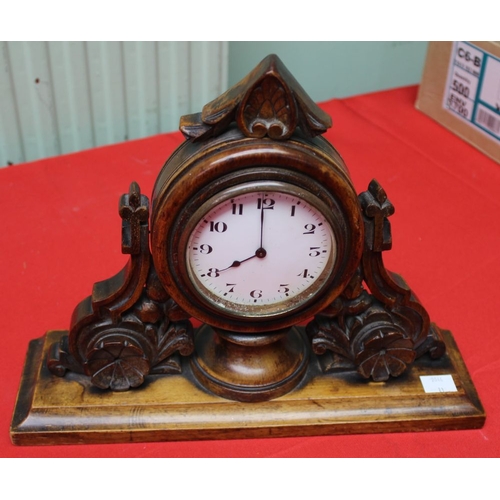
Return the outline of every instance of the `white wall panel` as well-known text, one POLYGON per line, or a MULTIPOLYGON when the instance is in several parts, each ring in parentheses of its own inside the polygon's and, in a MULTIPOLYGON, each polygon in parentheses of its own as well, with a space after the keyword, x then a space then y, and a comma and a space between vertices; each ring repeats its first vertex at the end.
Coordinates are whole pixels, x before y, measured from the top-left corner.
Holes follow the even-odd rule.
POLYGON ((87 42, 87 69, 89 76, 89 93, 91 97, 91 108, 95 145, 98 146, 127 140, 126 106, 124 93, 123 48, 121 42, 87 42))
POLYGON ((200 111, 203 105, 227 89, 228 42, 0 42, 0 166, 17 163, 146 136, 177 129, 180 115, 200 111))
POLYGON ((222 44, 209 44, 205 42, 193 42, 191 45, 190 89, 191 93, 190 96, 191 102, 197 110, 201 110, 204 104, 205 104, 227 89, 220 90, 220 80, 227 81, 227 67, 228 53, 227 46, 222 44))
POLYGON ((160 109, 160 120, 161 128, 167 130, 174 130, 178 125, 178 117, 184 113, 181 111, 191 107, 194 113, 196 110, 195 106, 191 106, 190 93, 190 52, 191 42, 159 42, 158 47, 158 65, 159 79, 162 83, 159 93, 160 109))
POLYGON ((60 144, 51 70, 47 42, 15 42, 8 45, 12 78, 19 117, 22 142, 26 160, 42 157, 52 156, 60 154, 60 144))
POLYGON ((158 92, 159 84, 157 66, 157 44, 153 42, 124 42, 123 49, 125 93, 127 114, 127 129, 129 137, 143 137, 157 133, 159 129, 159 105, 158 92))
POLYGON ((89 93, 89 84, 86 60, 86 48, 84 42, 71 42, 65 43, 49 42, 48 47, 49 51, 55 108, 60 146, 60 152, 64 153, 89 148, 94 145, 91 109, 91 101, 89 93))
POLYGON ((14 90, 13 79, 7 42, 0 42, 0 165, 6 165, 10 163, 18 163, 24 161, 25 156, 24 154, 20 128, 16 97, 14 90))

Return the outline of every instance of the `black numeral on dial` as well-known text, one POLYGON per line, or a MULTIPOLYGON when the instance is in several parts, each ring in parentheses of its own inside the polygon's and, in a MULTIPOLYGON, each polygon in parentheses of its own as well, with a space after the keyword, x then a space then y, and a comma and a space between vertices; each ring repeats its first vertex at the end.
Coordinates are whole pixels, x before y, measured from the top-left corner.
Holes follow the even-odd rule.
POLYGON ((257 204, 257 208, 258 210, 263 209, 274 209, 275 201, 274 199, 264 198, 265 199, 259 198, 258 197, 257 204))
POLYGON ((297 275, 298 277, 307 278, 312 278, 314 277, 310 274, 308 269, 303 269, 305 270, 298 274, 297 275))
POLYGON ((316 257, 320 255, 322 253, 319 251, 320 247, 310 247, 309 257, 316 257))
POLYGON ((210 245, 206 244, 201 244, 199 248, 200 253, 203 254, 210 254, 213 250, 213 249, 210 245))
POLYGON ((226 223, 222 222, 218 222, 210 221, 210 232, 215 232, 222 233, 226 231, 228 227, 226 223))
POLYGON ((232 203, 232 214, 235 215, 243 215, 243 204, 238 204, 232 203))

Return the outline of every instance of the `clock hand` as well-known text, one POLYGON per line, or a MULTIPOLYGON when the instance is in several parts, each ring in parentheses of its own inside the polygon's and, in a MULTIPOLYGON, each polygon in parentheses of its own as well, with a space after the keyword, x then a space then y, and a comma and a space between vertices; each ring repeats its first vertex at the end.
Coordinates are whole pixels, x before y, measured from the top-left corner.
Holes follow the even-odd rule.
POLYGON ((262 198, 261 203, 261 207, 260 226, 260 249, 263 249, 263 237, 264 217, 264 198, 262 198))
POLYGON ((240 261, 236 260, 229 266, 223 269, 218 270, 219 273, 231 268, 238 267, 243 263, 256 257, 259 258, 264 258, 267 253, 263 246, 263 238, 264 216, 264 203, 262 198, 261 206, 260 225, 260 247, 256 250, 255 254, 247 258, 240 261))
POLYGON ((234 267, 239 267, 242 263, 252 259, 256 257, 259 258, 264 258, 267 254, 266 250, 261 247, 260 248, 256 250, 255 254, 247 258, 240 261, 235 260, 231 265, 223 269, 218 270, 218 272, 221 272, 234 267))

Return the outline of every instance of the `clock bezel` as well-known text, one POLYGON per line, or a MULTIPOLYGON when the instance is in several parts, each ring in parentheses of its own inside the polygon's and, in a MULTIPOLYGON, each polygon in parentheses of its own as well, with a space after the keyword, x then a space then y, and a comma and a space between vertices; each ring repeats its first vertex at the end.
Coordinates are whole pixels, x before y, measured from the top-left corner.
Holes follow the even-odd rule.
POLYGON ((216 309, 234 317, 239 317, 243 314, 250 320, 267 320, 285 316, 291 311, 301 308, 314 298, 319 291, 330 284, 336 269, 337 257, 337 240, 341 234, 334 218, 323 202, 309 192, 294 184, 268 180, 264 181, 255 181, 231 187, 217 194, 198 208, 193 216, 189 218, 179 240, 179 247, 187 249, 184 254, 179 254, 180 266, 187 269, 192 292, 211 303, 216 309), (316 210, 325 220, 331 233, 331 246, 333 250, 328 256, 326 266, 311 284, 303 291, 281 301, 268 304, 243 304, 219 297, 211 292, 201 281, 193 270, 189 257, 189 243, 200 222, 209 212, 230 200, 246 194, 265 192, 287 194, 305 202, 316 210))
POLYGON ((300 137, 279 143, 266 139, 244 139, 238 131, 233 130, 207 145, 185 142, 165 165, 158 178, 153 194, 153 210, 151 224, 151 241, 152 255, 158 277, 169 295, 183 309, 194 318, 217 328, 244 333, 276 331, 304 321, 320 311, 340 295, 349 282, 359 264, 363 249, 363 224, 356 193, 343 162, 333 147, 322 138, 304 140, 300 137), (269 317, 250 317, 243 312, 239 317, 214 306, 197 293, 190 281, 185 259, 187 236, 181 237, 197 210, 210 199, 229 188, 255 181, 283 182, 294 185, 316 197, 328 210, 337 245, 337 259, 328 286, 323 287, 312 299, 292 310, 269 317))

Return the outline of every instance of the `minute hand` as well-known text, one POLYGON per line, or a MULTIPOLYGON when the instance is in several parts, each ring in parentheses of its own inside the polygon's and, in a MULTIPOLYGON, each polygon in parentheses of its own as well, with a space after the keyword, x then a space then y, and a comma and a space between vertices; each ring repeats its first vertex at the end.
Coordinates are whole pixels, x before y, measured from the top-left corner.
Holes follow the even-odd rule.
POLYGON ((261 207, 260 226, 260 247, 262 250, 263 246, 263 238, 264 218, 264 198, 262 198, 261 203, 261 207))

